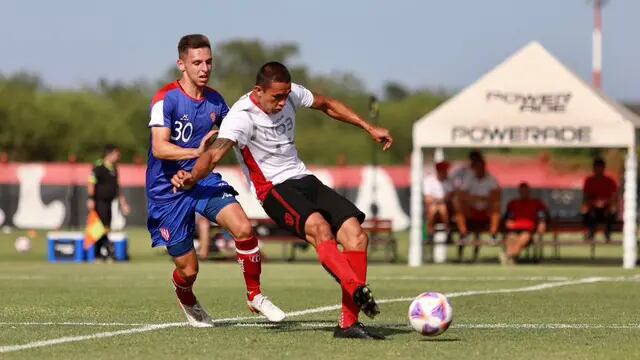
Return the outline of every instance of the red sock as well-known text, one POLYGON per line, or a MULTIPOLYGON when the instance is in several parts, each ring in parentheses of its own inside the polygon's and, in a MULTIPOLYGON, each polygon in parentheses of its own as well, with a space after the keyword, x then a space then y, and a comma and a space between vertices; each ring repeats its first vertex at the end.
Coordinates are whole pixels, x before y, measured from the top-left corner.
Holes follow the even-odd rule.
POLYGON ((192 286, 196 279, 196 276, 185 278, 181 275, 176 268, 173 273, 173 282, 175 287, 175 291, 178 298, 181 303, 185 305, 191 306, 195 305, 197 301, 195 296, 192 291, 192 286))
POLYGON ((364 284, 353 271, 346 258, 338 249, 336 241, 323 241, 316 249, 321 264, 340 284, 347 292, 351 297, 358 288, 364 284))
MULTIPOLYGON (((360 310, 353 300, 353 298, 343 287, 342 292, 342 311, 340 321, 340 328, 347 328, 358 322, 358 315, 360 310)), ((367 251, 343 251, 343 254, 346 258, 349 264, 359 279, 364 283, 366 283, 367 266, 367 251)))
POLYGON ((237 261, 240 265, 244 277, 247 290, 247 295, 250 302, 257 295, 261 293, 260 286, 261 264, 261 256, 257 238, 255 236, 247 240, 241 241, 235 240, 235 243, 237 255, 237 261))

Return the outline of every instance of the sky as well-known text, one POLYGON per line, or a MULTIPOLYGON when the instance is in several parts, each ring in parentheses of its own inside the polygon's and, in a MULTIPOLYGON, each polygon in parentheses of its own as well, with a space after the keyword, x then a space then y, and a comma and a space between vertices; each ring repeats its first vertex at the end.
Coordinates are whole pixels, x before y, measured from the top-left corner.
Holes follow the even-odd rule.
MULTIPOLYGON (((128 0, 88 1, 60 0, 54 1, 2 0, 0 16, 0 73, 7 74, 23 70, 39 74, 47 84, 56 88, 76 88, 95 83, 100 78, 116 81, 153 80, 161 78, 175 61, 177 40, 185 33, 205 33, 216 43, 236 39, 259 39, 269 44, 298 42, 301 52, 296 62, 306 64, 315 75, 349 71, 362 79, 370 90, 379 93, 387 81, 397 81, 411 88, 445 89, 452 92, 464 88, 530 41, 537 40, 562 62, 591 83, 591 47, 593 12, 588 0, 466 0, 435 1, 431 0, 335 0, 313 1, 264 0, 202 1, 128 0)), ((640 102, 640 49, 638 45, 640 5, 639 0, 610 0, 603 11, 603 85, 606 93, 618 100, 640 102)))

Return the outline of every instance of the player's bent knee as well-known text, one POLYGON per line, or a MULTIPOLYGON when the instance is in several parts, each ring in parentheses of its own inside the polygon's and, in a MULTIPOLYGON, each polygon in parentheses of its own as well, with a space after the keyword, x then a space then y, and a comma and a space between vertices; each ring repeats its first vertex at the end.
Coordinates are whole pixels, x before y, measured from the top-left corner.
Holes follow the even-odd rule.
POLYGON ((346 244, 343 244, 346 250, 357 250, 359 251, 366 250, 368 243, 368 236, 366 232, 360 227, 355 233, 350 234, 346 240, 346 244))
POLYGON ((253 234, 253 229, 251 224, 248 220, 244 221, 243 221, 232 230, 232 233, 236 241, 248 240, 248 239, 252 238, 253 234))
POLYGON ((306 226, 305 229, 308 235, 310 235, 317 239, 321 242, 329 240, 333 240, 333 235, 330 226, 325 222, 320 222, 312 224, 306 226))
POLYGON ((187 266, 187 267, 178 268, 178 272, 179 272, 181 277, 186 280, 192 282, 196 280, 198 273, 199 270, 197 266, 195 267, 191 266, 187 266))

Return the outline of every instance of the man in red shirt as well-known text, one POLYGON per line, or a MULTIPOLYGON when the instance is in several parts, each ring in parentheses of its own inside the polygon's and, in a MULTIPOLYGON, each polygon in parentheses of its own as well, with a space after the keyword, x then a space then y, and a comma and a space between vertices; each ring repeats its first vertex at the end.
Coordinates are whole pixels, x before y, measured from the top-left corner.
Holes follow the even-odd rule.
POLYGON ((523 181, 519 186, 519 198, 513 200, 508 203, 505 218, 505 226, 508 232, 506 243, 506 250, 500 256, 501 263, 504 265, 512 265, 523 250, 531 243, 534 231, 540 234, 546 232, 546 221, 548 210, 544 203, 538 199, 531 197, 529 184, 523 181))
POLYGON ((583 189, 583 202, 581 210, 584 223, 587 229, 586 240, 593 241, 597 225, 601 223, 605 224, 605 238, 607 242, 610 240, 611 227, 616 217, 617 212, 618 188, 614 179, 604 173, 605 167, 605 161, 601 158, 596 158, 593 163, 593 170, 594 174, 586 178, 583 189))

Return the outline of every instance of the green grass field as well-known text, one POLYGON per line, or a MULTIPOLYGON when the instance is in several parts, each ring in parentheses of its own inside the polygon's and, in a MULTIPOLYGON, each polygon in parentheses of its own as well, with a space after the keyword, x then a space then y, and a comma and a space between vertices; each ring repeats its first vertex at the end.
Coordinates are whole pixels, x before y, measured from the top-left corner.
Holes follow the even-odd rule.
MULTIPOLYGON (((143 229, 132 229, 130 233, 132 262, 112 264, 50 264, 46 262, 44 235, 40 234, 31 252, 25 255, 15 253, 12 242, 20 233, 0 236, 0 358, 125 358, 129 359, 200 358, 327 358, 331 359, 432 357, 441 358, 575 359, 596 358, 628 359, 640 357, 640 299, 640 270, 622 270, 619 261, 621 250, 613 247, 600 251, 597 265, 587 266, 588 249, 571 249, 562 252, 570 261, 566 263, 556 260, 541 264, 502 268, 488 261, 496 256, 494 250, 485 251, 481 264, 433 265, 416 268, 375 263, 370 268, 369 281, 381 305, 382 314, 374 320, 364 320, 367 324, 388 336, 387 342, 333 340, 332 331, 339 312, 331 306, 339 303, 338 285, 311 259, 312 253, 300 254, 303 261, 292 263, 277 261, 280 251, 279 245, 267 245, 266 252, 271 261, 263 266, 263 290, 290 315, 284 324, 272 328, 247 311, 243 296, 244 285, 237 264, 228 260, 203 264, 195 290, 201 302, 219 322, 217 328, 195 329, 183 326, 183 316, 176 305, 169 278, 172 267, 168 257, 160 251, 150 249, 143 229), (423 338, 408 327, 406 315, 410 298, 426 290, 439 291, 450 295, 455 312, 453 327, 437 338, 423 338)), ((401 244, 406 244, 406 234, 400 234, 401 244)))

